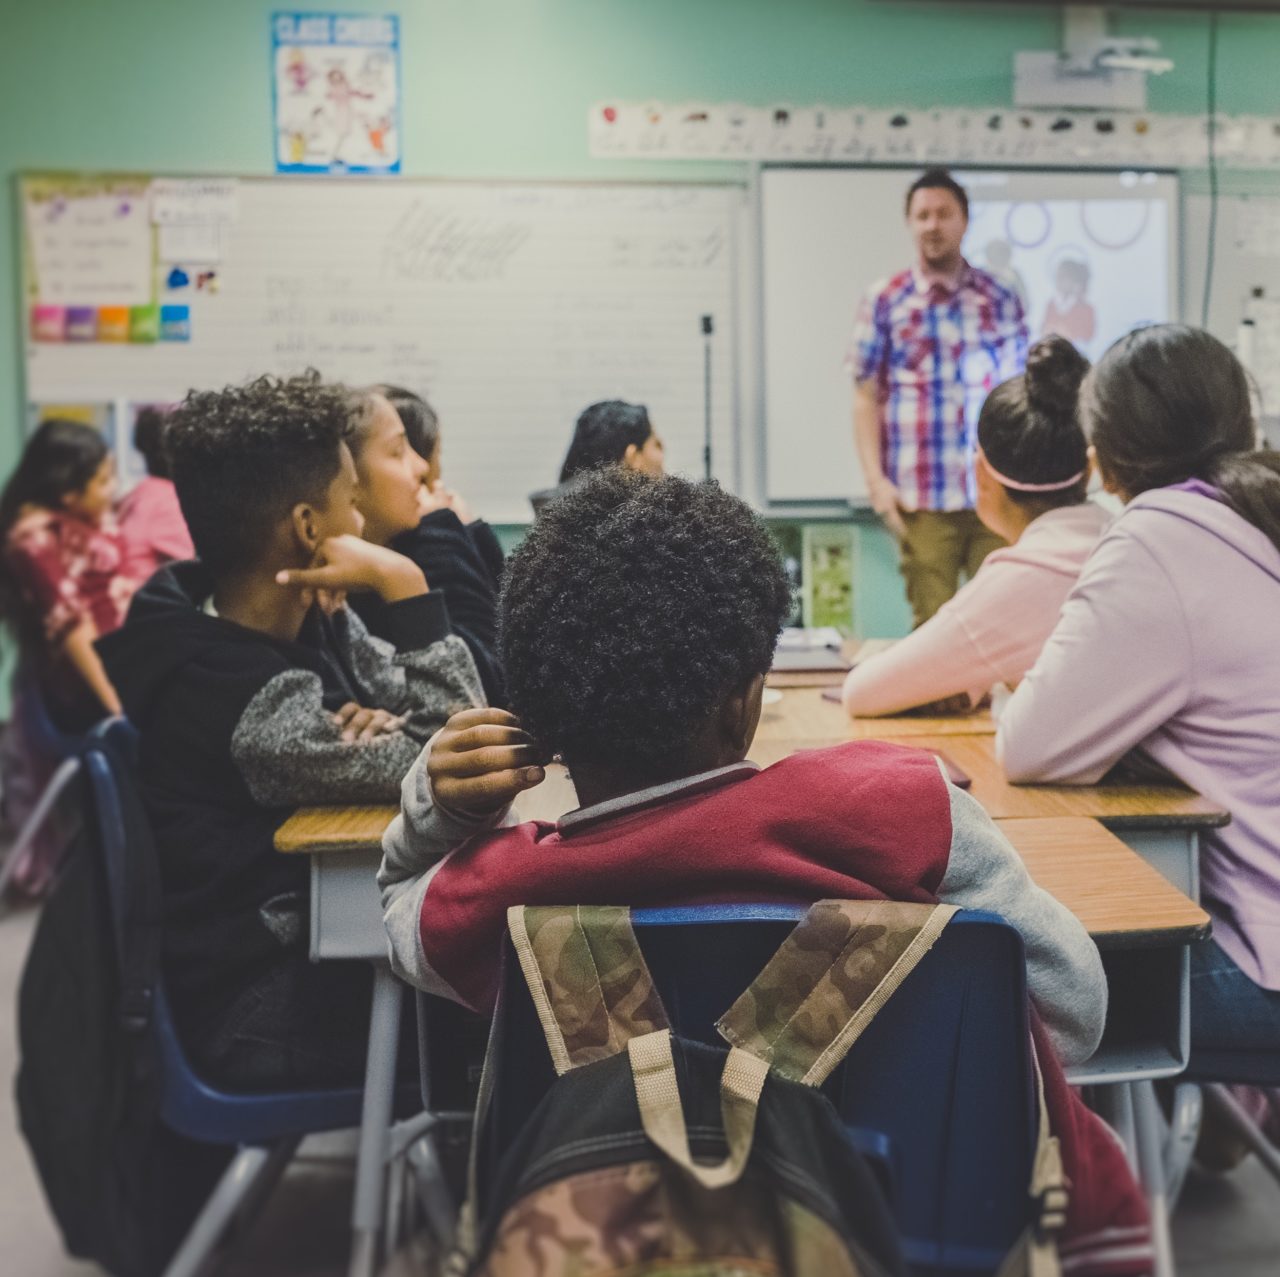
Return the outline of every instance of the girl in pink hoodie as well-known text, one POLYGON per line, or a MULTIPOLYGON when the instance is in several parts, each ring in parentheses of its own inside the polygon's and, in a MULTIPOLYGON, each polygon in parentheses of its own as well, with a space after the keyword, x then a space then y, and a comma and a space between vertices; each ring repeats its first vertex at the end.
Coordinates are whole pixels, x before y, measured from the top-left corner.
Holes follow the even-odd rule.
POLYGON ((979 446, 976 463, 977 513, 984 524, 1011 544, 989 555, 976 575, 934 617, 888 651, 857 666, 846 679, 843 697, 846 710, 853 716, 885 715, 945 700, 950 708, 965 708, 982 700, 997 682, 1015 686, 1034 662, 1057 621, 1061 606, 1108 522, 1108 514, 1086 498, 1089 468, 1086 441, 1076 419, 1077 393, 1090 364, 1067 339, 1054 336, 1036 343, 1029 351, 1025 373, 998 385, 983 404, 977 430, 979 446))
POLYGON ((1105 485, 1127 504, 1088 562, 1036 664, 1003 709, 996 746, 1010 780, 1092 784, 1129 751, 1137 749, 1231 813, 1230 825, 1201 835, 1202 898, 1214 921, 1214 938, 1192 947, 1191 1032, 1195 1050, 1280 1051, 1280 633, 1280 454, 1259 450, 1246 374, 1232 353, 1208 333, 1175 324, 1136 330, 1111 347, 1082 387, 1081 410, 1105 485))

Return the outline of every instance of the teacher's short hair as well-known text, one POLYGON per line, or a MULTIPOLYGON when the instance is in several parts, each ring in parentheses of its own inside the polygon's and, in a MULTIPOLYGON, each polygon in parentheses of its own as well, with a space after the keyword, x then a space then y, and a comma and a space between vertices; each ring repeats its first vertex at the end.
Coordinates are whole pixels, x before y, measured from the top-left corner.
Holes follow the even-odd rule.
POLYGON ((904 208, 905 214, 909 215, 912 199, 917 192, 923 189, 942 189, 951 192, 958 202, 966 218, 969 214, 969 202, 966 190, 947 170, 936 167, 927 170, 914 181, 907 191, 904 208))

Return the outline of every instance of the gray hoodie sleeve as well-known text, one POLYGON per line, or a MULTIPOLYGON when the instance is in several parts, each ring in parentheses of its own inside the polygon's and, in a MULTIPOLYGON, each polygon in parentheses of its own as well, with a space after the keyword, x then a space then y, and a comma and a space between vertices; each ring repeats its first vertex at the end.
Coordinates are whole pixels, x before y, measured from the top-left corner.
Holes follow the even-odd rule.
POLYGON ((427 771, 427 762, 434 736, 405 775, 401 788, 401 810, 383 835, 384 856, 378 875, 392 968, 399 977, 425 991, 458 1000, 458 996, 427 963, 421 942, 420 923, 423 903, 432 878, 446 854, 474 834, 518 823, 510 805, 484 818, 468 818, 449 812, 435 804, 427 771))
POLYGON ((1106 979, 1098 950, 1080 922, 1055 898, 1034 884, 1016 850, 976 799, 950 784, 952 831, 949 865, 937 894, 948 903, 999 914, 1021 933, 1025 948, 1029 992, 1063 1064, 1081 1063, 1092 1055, 1101 1039, 1107 1006, 1106 979))
POLYGON ((265 806, 391 802, 425 740, 457 709, 484 704, 474 663, 463 642, 449 633, 442 600, 433 608, 398 605, 401 628, 397 648, 369 636, 359 619, 350 613, 338 633, 346 639, 348 660, 374 703, 367 708, 382 708, 407 716, 404 729, 364 742, 345 742, 331 712, 324 705, 321 678, 309 670, 289 669, 269 681, 245 707, 230 740, 232 758, 256 802, 265 806), (434 612, 444 615, 443 631, 434 612))

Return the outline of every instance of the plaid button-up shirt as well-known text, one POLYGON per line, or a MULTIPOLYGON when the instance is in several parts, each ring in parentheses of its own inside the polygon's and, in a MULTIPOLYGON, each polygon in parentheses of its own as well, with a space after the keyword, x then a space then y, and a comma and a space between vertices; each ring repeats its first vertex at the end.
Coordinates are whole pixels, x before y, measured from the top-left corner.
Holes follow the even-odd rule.
POLYGON ((973 468, 978 412, 988 392, 997 384, 1024 371, 1028 340, 1022 305, 1015 291, 987 272, 965 264, 955 288, 929 281, 914 267, 872 288, 860 307, 847 364, 856 381, 875 380, 882 409, 882 462, 886 476, 897 486, 904 508, 949 511, 973 508, 975 497, 973 468))

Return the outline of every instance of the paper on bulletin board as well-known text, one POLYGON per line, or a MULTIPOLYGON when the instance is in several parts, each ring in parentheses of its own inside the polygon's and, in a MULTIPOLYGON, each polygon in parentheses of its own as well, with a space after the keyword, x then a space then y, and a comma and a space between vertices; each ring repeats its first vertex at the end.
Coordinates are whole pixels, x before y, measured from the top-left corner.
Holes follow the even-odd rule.
POLYGON ((1242 252, 1265 258, 1280 258, 1280 200, 1273 197, 1257 197, 1241 196, 1236 205, 1235 245, 1242 252))
POLYGON ((148 210, 147 179, 83 179, 38 178, 25 180, 22 189, 27 233, 30 301, 41 304, 88 307, 144 306, 153 300, 153 232, 148 210))
POLYGON ((395 15, 279 13, 272 18, 272 64, 277 171, 296 173, 395 173, 401 168, 401 123, 398 19, 395 15))
POLYGON ((238 214, 239 182, 233 178, 157 178, 150 184, 150 217, 156 225, 224 224, 235 221, 238 214))

